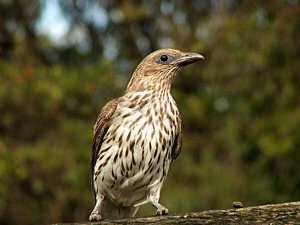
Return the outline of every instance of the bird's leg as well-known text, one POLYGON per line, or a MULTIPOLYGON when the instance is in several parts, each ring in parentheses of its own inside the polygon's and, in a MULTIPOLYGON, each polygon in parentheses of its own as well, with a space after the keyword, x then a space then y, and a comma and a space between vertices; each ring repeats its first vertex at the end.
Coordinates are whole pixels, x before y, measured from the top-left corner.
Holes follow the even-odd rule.
POLYGON ((160 204, 159 204, 160 190, 158 190, 154 192, 150 192, 149 196, 148 197, 151 202, 153 206, 157 208, 156 215, 158 216, 163 215, 167 215, 168 213, 168 209, 162 205, 160 204))
POLYGON ((97 194, 96 199, 96 204, 94 208, 89 217, 89 220, 92 221, 98 221, 102 219, 102 216, 100 214, 100 210, 102 203, 105 198, 105 196, 101 194, 97 194))

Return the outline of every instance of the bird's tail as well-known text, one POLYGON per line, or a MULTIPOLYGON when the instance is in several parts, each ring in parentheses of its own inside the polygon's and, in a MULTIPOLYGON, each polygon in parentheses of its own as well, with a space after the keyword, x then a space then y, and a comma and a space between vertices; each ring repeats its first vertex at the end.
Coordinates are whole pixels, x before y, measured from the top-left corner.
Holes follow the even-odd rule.
POLYGON ((130 206, 126 207, 122 206, 117 206, 110 201, 106 198, 102 201, 102 202, 100 210, 100 214, 102 217, 102 219, 120 219, 132 217, 135 215, 139 208, 139 207, 130 206))

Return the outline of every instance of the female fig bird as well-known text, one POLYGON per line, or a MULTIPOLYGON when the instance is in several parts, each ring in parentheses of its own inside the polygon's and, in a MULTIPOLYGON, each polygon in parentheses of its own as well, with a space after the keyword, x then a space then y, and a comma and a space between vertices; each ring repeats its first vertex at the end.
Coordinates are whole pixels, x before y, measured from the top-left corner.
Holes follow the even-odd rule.
POLYGON ((148 55, 136 68, 123 96, 112 100, 103 107, 94 126, 94 135, 91 164, 92 170, 92 183, 96 204, 89 218, 91 221, 109 218, 109 219, 124 218, 134 216, 140 205, 150 202, 157 208, 156 215, 168 214, 168 209, 159 203, 160 191, 168 173, 171 162, 177 158, 180 152, 182 145, 181 118, 175 102, 170 93, 171 84, 180 71, 182 67, 205 58, 197 53, 186 53, 172 49, 160 49, 148 55))

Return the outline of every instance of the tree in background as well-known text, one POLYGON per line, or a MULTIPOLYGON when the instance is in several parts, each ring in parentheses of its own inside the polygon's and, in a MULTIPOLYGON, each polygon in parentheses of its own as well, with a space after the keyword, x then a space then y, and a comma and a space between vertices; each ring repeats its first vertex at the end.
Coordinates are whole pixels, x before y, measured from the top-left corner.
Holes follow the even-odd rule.
MULTIPOLYGON (((189 67, 176 83, 173 93, 182 115, 184 138, 183 153, 170 172, 169 177, 163 189, 162 202, 166 202, 171 212, 180 212, 231 207, 231 203, 237 200, 249 205, 299 200, 300 194, 300 132, 299 67, 300 41, 300 4, 296 0, 264 2, 259 0, 253 1, 123 1, 70 0, 58 1, 63 13, 69 24, 69 30, 61 45, 54 43, 36 28, 45 6, 45 1, 0 1, 0 192, 0 224, 29 224, 63 222, 86 220, 93 205, 89 178, 90 170, 89 163, 92 127, 99 110, 107 100, 118 96, 123 92, 133 69, 142 58, 150 52, 160 47, 171 47, 186 51, 200 52, 206 58, 201 67, 189 67)), ((152 212, 145 206, 139 215, 152 212)))

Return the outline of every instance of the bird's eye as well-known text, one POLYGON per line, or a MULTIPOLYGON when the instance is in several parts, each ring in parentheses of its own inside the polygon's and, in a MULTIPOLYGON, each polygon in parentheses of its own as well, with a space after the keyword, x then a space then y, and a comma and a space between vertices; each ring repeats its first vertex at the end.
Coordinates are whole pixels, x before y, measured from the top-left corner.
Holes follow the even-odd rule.
POLYGON ((161 61, 164 62, 168 61, 169 57, 166 55, 161 55, 160 58, 161 61))
POLYGON ((164 53, 164 54, 159 55, 156 60, 156 63, 161 64, 165 64, 163 65, 169 64, 173 61, 175 57, 172 55, 164 53))

